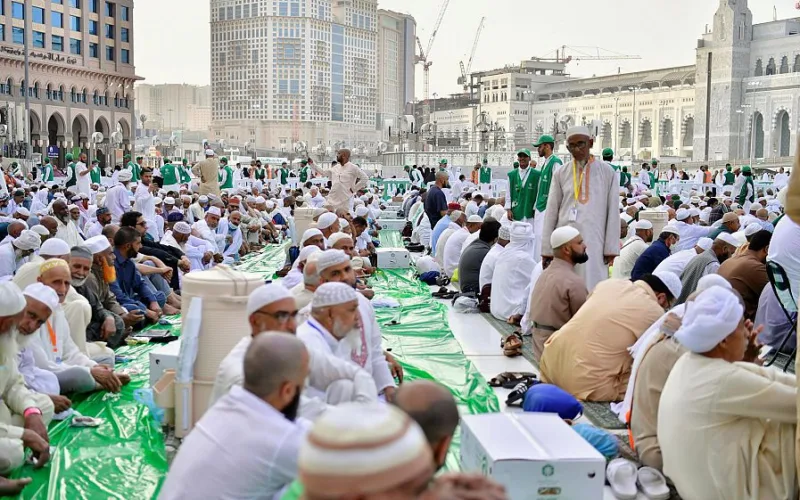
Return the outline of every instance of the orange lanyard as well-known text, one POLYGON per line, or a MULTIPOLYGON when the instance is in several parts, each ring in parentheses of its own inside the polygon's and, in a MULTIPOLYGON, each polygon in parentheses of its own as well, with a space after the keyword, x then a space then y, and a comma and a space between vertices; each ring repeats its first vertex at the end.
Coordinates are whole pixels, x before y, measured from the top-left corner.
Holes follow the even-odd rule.
POLYGON ((58 352, 57 345, 57 338, 54 330, 49 320, 46 321, 53 352, 58 352))

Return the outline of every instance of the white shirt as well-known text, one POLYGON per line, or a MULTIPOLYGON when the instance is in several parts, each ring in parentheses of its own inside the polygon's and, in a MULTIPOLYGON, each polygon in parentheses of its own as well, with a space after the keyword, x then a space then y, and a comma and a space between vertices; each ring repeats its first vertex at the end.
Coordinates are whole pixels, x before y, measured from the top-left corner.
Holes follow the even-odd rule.
POLYGON ((612 278, 619 279, 630 279, 636 261, 641 254, 647 249, 648 245, 641 237, 635 235, 626 242, 620 252, 619 257, 615 259, 612 274, 612 278))
POLYGON ((694 257, 698 255, 694 248, 691 248, 686 250, 680 251, 672 254, 660 263, 655 269, 654 273, 665 272, 671 272, 680 278, 687 265, 694 257))
POLYGON ((88 174, 82 176, 81 173, 90 170, 85 163, 79 161, 76 164, 76 173, 77 177, 76 184, 79 193, 89 194, 91 190, 90 185, 91 176, 88 174))
POLYGON ((714 228, 710 226, 701 226, 694 224, 687 224, 682 221, 675 221, 679 234, 679 241, 675 248, 675 251, 680 251, 693 248, 701 237, 707 237, 714 228))
POLYGON ((39 368, 56 373, 72 367, 82 367, 88 371, 97 364, 79 349, 71 337, 69 325, 63 309, 60 305, 53 313, 47 322, 40 327, 38 332, 31 341, 29 348, 32 350, 36 365, 39 368), (51 340, 48 324, 52 327, 56 340, 55 347, 51 340))
POLYGON ((468 218, 473 215, 477 215, 478 213, 479 208, 478 204, 474 201, 471 200, 467 205, 465 209, 465 214, 467 218, 468 218))
POLYGON ((463 243, 467 239, 470 234, 470 232, 464 227, 455 232, 446 242, 444 249, 443 260, 443 268, 444 272, 448 277, 452 277, 453 274, 458 267, 463 243))
POLYGON ((147 222, 147 232, 157 240, 159 239, 158 232, 156 225, 155 198, 148 188, 150 187, 140 183, 137 187, 135 194, 134 210, 141 212, 144 218, 147 222))
POLYGON ((304 429, 267 403, 241 387, 232 387, 229 393, 206 412, 183 443, 171 466, 159 497, 162 500, 195 499, 204 498, 222 500, 278 498, 281 490, 296 478, 299 449, 305 435, 304 429))
POLYGON ((792 285, 792 290, 793 296, 798 299, 800 291, 800 226, 787 215, 784 216, 775 228, 770 243, 767 260, 775 262, 783 267, 792 285))
POLYGON ((479 288, 482 290, 485 285, 492 283, 492 278, 497 260, 505 248, 498 244, 494 244, 486 255, 481 265, 479 276, 479 288))
POLYGON ((24 260, 18 261, 16 257, 15 247, 11 244, 0 245, 0 281, 4 281, 4 278, 9 279, 16 273, 17 269, 24 264, 24 260))
POLYGON ((56 217, 57 225, 57 232, 55 237, 64 240, 71 247, 77 246, 83 242, 83 240, 80 236, 77 226, 70 218, 66 224, 56 217))
POLYGON ((311 208, 322 208, 325 203, 325 199, 318 191, 316 196, 311 197, 310 193, 305 196, 306 201, 311 208))
POLYGON ((130 198, 128 189, 122 184, 118 184, 106 191, 105 201, 105 205, 109 210, 112 216, 112 220, 115 224, 119 224, 122 215, 131 210, 130 198))

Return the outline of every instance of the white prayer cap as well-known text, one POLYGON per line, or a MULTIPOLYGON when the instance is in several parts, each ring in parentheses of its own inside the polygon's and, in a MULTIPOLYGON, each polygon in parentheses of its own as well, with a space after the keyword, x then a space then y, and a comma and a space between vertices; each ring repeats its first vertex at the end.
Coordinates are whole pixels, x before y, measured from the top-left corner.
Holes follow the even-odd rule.
POLYGON ((191 196, 187 194, 181 195, 181 200, 186 200, 191 201, 191 196))
POLYGON ((262 196, 259 196, 255 198, 255 203, 257 204, 261 204, 266 203, 266 199, 262 196))
POLYGON ((317 219, 324 214, 328 212, 328 210, 322 207, 314 209, 312 218, 317 219))
POLYGON ((34 250, 39 248, 41 243, 41 238, 37 233, 30 230, 23 230, 20 234, 12 243, 16 248, 23 250, 34 250))
POLYGON ((250 204, 255 203, 256 203, 256 198, 253 196, 252 195, 248 195, 247 197, 246 195, 245 201, 250 204))
POLYGON ((328 409, 317 420, 301 446, 298 457, 299 479, 310 495, 326 498, 336 498, 347 495, 366 496, 387 491, 419 479, 429 472, 432 457, 431 450, 420 427, 404 412, 392 405, 377 403, 345 403, 328 409))
POLYGON ((200 195, 198 199, 198 202, 201 204, 207 203, 209 202, 209 198, 205 195, 200 195))
POLYGON ((350 261, 350 257, 341 250, 334 249, 330 249, 322 252, 317 259, 317 269, 320 274, 325 270, 331 267, 350 261))
POLYGON ((634 198, 630 198, 625 202, 630 206, 635 205, 637 202, 638 201, 634 198))
MULTIPOLYGON (((70 252, 70 245, 65 241, 58 238, 50 238, 43 243, 42 242, 39 252, 39 256, 59 256, 68 255, 70 252)), ((107 238, 103 237, 107 242, 107 238)))
POLYGON ((674 234, 679 236, 679 232, 677 226, 676 226, 672 224, 667 224, 662 228, 661 232, 663 233, 667 233, 674 234))
POLYGON ((361 196, 360 195, 360 199, 365 202, 367 202, 371 197, 371 196, 366 194, 361 196))
POLYGON ((101 253, 109 249, 111 246, 108 240, 108 238, 102 235, 98 235, 88 239, 83 244, 90 250, 93 255, 101 253))
POLYGON ((520 241, 529 239, 533 238, 533 233, 531 224, 526 223, 517 221, 512 223, 510 231, 511 241, 520 241))
POLYGON ((653 226, 651 221, 647 220, 641 220, 636 223, 635 228, 637 230, 646 230, 653 229, 653 226))
POLYGON ((442 272, 440 267, 433 257, 427 255, 417 259, 415 263, 417 271, 420 275, 430 271, 442 272))
POLYGON ((719 286, 730 290, 732 287, 730 283, 723 277, 718 274, 709 274, 702 277, 698 282, 695 292, 697 294, 705 290, 715 286, 719 286))
POLYGON ((338 233, 334 233, 328 238, 328 242, 332 248, 338 241, 339 241, 343 239, 347 239, 351 238, 351 236, 345 233, 341 232, 336 232, 338 233))
POLYGON ((584 126, 572 126, 567 131, 566 138, 568 141, 571 137, 579 135, 584 136, 591 138, 593 137, 588 127, 584 126))
POLYGON ((205 156, 214 156, 215 154, 213 150, 211 149, 206 149, 205 152, 205 156))
POLYGON ((15 213, 19 214, 23 216, 30 216, 30 211, 23 206, 20 205, 15 209, 15 213))
POLYGON ((680 280, 677 275, 671 272, 667 271, 658 271, 653 273, 653 277, 654 276, 660 279, 670 292, 673 298, 677 298, 681 295, 682 289, 682 284, 680 280))
POLYGON ((191 233, 191 227, 188 223, 183 221, 180 221, 175 223, 173 227, 173 231, 177 233, 186 235, 191 233))
POLYGON ((78 208, 78 206, 74 204, 69 204, 67 207, 67 208, 69 211, 73 210, 77 210, 78 208))
POLYGON ((11 281, 7 281, 5 282, 0 282, 0 317, 6 317, 18 315, 26 306, 26 302, 23 293, 17 285, 11 281))
POLYGON ((168 196, 163 200, 165 204, 167 204, 174 205, 176 201, 173 197, 168 196))
POLYGON ((207 210, 206 215, 214 215, 220 217, 222 215, 220 210, 219 207, 213 206, 207 210))
POLYGON ((682 221, 690 217, 690 211, 684 208, 679 208, 676 212, 676 218, 678 221, 682 221))
POLYGON ((458 210, 454 210, 449 216, 450 220, 454 222, 458 221, 463 214, 464 213, 458 210))
POLYGON ((338 217, 334 213, 330 212, 326 212, 319 217, 317 225, 318 229, 325 229, 331 226, 338 221, 338 217))
POLYGON ((58 296, 54 289, 39 282, 36 282, 26 287, 24 291, 24 295, 32 298, 44 304, 49 308, 52 313, 58 306, 60 301, 58 296))
POLYGON ((720 240, 733 246, 738 248, 740 245, 740 241, 730 233, 722 232, 714 240, 720 240))
MULTIPOLYGON (((160 205, 163 201, 160 197, 156 197, 154 200, 154 202, 156 205, 160 205)), ((173 205, 174 203, 174 198, 173 200, 173 205)))
POLYGON ((305 244, 307 240, 316 236, 322 236, 322 234, 320 230, 316 228, 308 228, 303 234, 301 240, 301 245, 305 244))
POLYGON ((127 182, 132 180, 132 174, 130 171, 126 170, 122 170, 118 172, 118 177, 117 177, 120 182, 127 182))
POLYGON ((757 202, 751 205, 750 211, 753 212, 757 211, 757 210, 765 208, 765 206, 757 202))
POLYGON ((248 298, 246 311, 248 316, 266 306, 283 299, 294 298, 289 290, 279 283, 271 283, 260 286, 251 292, 248 298))
POLYGON ((714 286, 698 294, 694 301, 687 303, 681 326, 674 336, 678 342, 694 353, 707 353, 736 330, 739 323, 742 319, 744 310, 738 298, 732 291, 719 286, 714 286))
POLYGON ((45 227, 41 225, 35 225, 29 229, 33 230, 32 231, 40 235, 41 236, 48 236, 49 234, 49 230, 45 227))
POLYGON ((482 219, 479 215, 475 214, 476 215, 471 215, 467 220, 466 222, 469 223, 482 223, 483 221, 483 217, 482 219))
MULTIPOLYGON (((357 293, 353 287, 345 283, 333 282, 329 282, 319 286, 314 293, 312 300, 312 308, 323 308, 358 301, 357 293)), ((318 270, 320 265, 321 256, 317 262, 318 270)))
POLYGON ((500 227, 499 231, 498 238, 502 240, 509 241, 510 239, 510 226, 508 225, 504 225, 500 227))
POLYGON ((365 216, 369 213, 369 209, 364 206, 360 206, 355 209, 355 215, 360 217, 364 217, 365 216))
POLYGON ((694 208, 694 207, 689 209, 689 213, 691 217, 698 217, 700 216, 700 212, 698 208, 694 208))
POLYGON ((744 234, 746 237, 749 236, 753 235, 758 232, 762 230, 763 228, 759 223, 755 222, 753 222, 746 226, 744 230, 744 234))
POLYGON ((349 223, 346 219, 342 218, 339 218, 340 229, 341 228, 343 229, 349 227, 349 223))
POLYGON ((705 251, 709 249, 710 249, 713 244, 713 240, 707 237, 703 237, 698 240, 699 241, 695 244, 705 251))
POLYGON ((322 252, 316 245, 310 245, 302 248, 297 259, 298 263, 304 262, 312 255, 317 252, 322 252))
POLYGON ((568 243, 581 234, 578 229, 572 226, 563 226, 556 229, 551 233, 550 242, 553 249, 559 248, 568 243))
POLYGON ((625 221, 626 224, 630 224, 633 219, 631 216, 626 213, 621 213, 620 216, 621 220, 625 221))
POLYGON ((275 203, 271 200, 267 200, 269 201, 266 201, 266 206, 269 211, 275 207, 275 203))

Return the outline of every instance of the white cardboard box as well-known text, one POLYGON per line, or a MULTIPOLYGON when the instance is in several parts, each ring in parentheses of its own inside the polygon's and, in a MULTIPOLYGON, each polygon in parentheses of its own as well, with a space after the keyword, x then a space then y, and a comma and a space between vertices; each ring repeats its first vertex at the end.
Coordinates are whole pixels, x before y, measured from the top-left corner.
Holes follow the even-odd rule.
POLYGON ((408 250, 399 248, 376 248, 377 260, 377 268, 387 269, 408 268, 412 265, 408 250))
POLYGON ((462 467, 465 472, 480 472, 504 485, 510 500, 603 500, 606 461, 603 456, 555 414, 539 413, 494 413, 462 416, 460 453, 462 467))
POLYGON ((382 229, 387 230, 396 230, 400 231, 407 225, 407 221, 403 219, 385 219, 379 218, 376 222, 380 225, 382 229))
POLYGON ((180 351, 181 341, 180 339, 160 346, 149 352, 150 368, 150 382, 151 388, 160 379, 164 371, 169 369, 173 369, 177 371, 178 361, 178 356, 180 351))

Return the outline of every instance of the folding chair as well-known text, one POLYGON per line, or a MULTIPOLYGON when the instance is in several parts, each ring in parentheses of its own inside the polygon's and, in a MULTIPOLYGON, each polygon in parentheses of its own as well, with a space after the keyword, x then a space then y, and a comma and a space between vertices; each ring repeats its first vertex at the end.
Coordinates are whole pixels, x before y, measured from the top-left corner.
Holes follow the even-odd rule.
MULTIPOLYGON (((773 261, 767 261, 766 265, 768 278, 773 291, 776 295, 783 311, 792 326, 791 330, 786 335, 779 346, 768 361, 763 366, 769 366, 774 363, 790 338, 792 333, 797 331, 797 320, 791 316, 798 313, 797 302, 791 291, 791 285, 786 272, 781 265, 773 261)), ((797 349, 795 345, 784 368, 784 372, 788 368, 789 364, 796 354, 797 349)))

